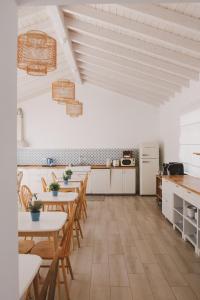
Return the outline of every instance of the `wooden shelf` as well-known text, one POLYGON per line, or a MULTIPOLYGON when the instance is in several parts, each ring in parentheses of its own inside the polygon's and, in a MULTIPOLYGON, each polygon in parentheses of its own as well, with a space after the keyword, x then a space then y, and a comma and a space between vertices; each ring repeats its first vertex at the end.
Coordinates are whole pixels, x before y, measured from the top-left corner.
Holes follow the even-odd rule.
POLYGON ((196 152, 195 152, 192 154, 200 156, 200 153, 196 152))
POLYGON ((162 177, 161 175, 157 175, 156 178, 156 193, 157 199, 158 205, 161 200, 162 202, 162 177))

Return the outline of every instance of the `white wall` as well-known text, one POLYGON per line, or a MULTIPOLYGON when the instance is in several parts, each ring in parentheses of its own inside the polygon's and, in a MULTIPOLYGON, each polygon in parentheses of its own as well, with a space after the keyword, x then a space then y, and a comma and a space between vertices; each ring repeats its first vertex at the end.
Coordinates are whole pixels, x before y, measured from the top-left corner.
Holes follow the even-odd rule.
POLYGON ((114 93, 98 87, 84 83, 82 86, 76 86, 76 91, 77 99, 84 102, 84 112, 82 117, 76 118, 71 118, 65 114, 65 106, 56 103, 51 100, 51 93, 19 103, 24 112, 25 137, 31 147, 36 148, 101 148, 124 147, 137 147, 140 142, 158 140, 159 136, 159 109, 144 103, 136 101, 119 94, 114 93))
POLYGON ((0 299, 5 300, 18 300, 18 261, 17 238, 17 206, 16 183, 16 99, 17 92, 16 85, 16 48, 17 26, 17 14, 15 1, 10 0, 8 1, 1 1, 0 18, 0 35, 1 39, 0 58, 0 77, 1 99, 0 117, 1 139, 0 155, 1 159, 1 171, 0 173, 1 189, 0 230, 0 238, 1 242, 0 253, 0 299))
MULTIPOLYGON (((182 161, 182 157, 180 156, 181 146, 181 123, 184 118, 192 112, 196 111, 200 109, 200 81, 191 81, 190 88, 184 88, 180 94, 178 95, 167 104, 163 105, 160 110, 160 140, 162 144, 163 154, 163 162, 176 161, 182 161)), ((184 143, 188 143, 185 140, 184 143)), ((191 117, 190 120, 192 122, 191 117)))

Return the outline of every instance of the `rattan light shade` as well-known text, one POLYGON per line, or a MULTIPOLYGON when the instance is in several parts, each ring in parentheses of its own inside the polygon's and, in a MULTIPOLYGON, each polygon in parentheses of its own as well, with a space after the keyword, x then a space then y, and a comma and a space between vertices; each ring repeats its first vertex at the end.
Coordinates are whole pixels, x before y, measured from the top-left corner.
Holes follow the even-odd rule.
POLYGON ((52 98, 56 101, 61 104, 72 103, 74 102, 75 96, 75 84, 72 82, 68 80, 59 80, 52 83, 52 98))
POLYGON ((83 114, 83 103, 80 102, 75 100, 73 104, 72 103, 70 104, 66 104, 66 111, 67 115, 71 116, 72 117, 77 117, 83 114))
POLYGON ((18 68, 26 71, 30 75, 35 75, 37 76, 42 75, 46 75, 50 71, 56 70, 57 58, 57 44, 55 39, 49 36, 45 33, 40 31, 29 31, 24 34, 20 34, 18 37, 18 41, 17 62, 18 68))

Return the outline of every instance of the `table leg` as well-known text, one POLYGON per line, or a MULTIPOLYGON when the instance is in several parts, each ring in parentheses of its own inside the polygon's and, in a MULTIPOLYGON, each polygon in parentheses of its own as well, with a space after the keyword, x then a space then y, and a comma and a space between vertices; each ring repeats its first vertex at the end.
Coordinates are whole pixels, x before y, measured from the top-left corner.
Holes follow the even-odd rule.
POLYGON ((34 279, 33 281, 33 285, 34 289, 35 300, 39 300, 39 285, 38 281, 39 283, 38 275, 39 274, 37 274, 34 279))

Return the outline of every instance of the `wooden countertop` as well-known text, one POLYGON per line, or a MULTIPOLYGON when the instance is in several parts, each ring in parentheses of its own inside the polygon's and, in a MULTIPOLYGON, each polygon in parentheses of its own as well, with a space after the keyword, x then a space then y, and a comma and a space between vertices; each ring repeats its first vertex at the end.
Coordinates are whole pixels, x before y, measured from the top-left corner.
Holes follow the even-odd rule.
POLYGON ((181 186, 199 195, 200 195, 200 178, 198 178, 188 175, 176 175, 172 176, 162 176, 162 178, 166 179, 175 183, 176 184, 181 186))
MULTIPOLYGON (((36 168, 48 168, 52 169, 56 168, 63 169, 67 167, 67 165, 56 165, 49 167, 51 166, 43 165, 18 165, 18 168, 25 168, 29 169, 36 168)), ((117 169, 124 168, 122 169, 127 168, 125 169, 130 168, 128 169, 133 168, 137 168, 133 166, 122 166, 116 167, 110 166, 112 167, 108 167, 105 165, 91 165, 91 168, 94 169, 117 169)))

